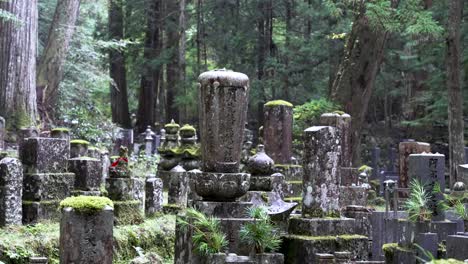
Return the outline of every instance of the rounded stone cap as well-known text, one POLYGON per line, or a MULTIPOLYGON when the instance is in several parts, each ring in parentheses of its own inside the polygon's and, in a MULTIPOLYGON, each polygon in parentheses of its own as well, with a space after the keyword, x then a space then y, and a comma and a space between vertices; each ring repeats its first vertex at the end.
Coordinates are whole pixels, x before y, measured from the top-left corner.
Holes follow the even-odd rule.
POLYGON ((466 186, 465 185, 463 182, 456 182, 453 187, 453 190, 456 191, 465 191, 466 186))
POLYGON ((248 171, 253 174, 265 174, 263 175, 269 174, 273 171, 274 161, 265 153, 264 146, 260 144, 260 145, 257 146, 257 154, 249 158, 247 166, 248 166, 248 171))
POLYGON ((201 85, 210 85, 216 82, 218 83, 217 85, 224 87, 244 87, 249 85, 249 80, 248 76, 242 73, 236 72, 230 70, 222 69, 208 71, 203 73, 199 76, 198 81, 201 85))

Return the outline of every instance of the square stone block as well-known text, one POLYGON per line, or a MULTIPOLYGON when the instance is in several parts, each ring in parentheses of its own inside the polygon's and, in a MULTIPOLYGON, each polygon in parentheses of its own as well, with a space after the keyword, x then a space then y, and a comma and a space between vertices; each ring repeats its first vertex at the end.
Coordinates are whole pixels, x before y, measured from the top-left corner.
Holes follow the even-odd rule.
POLYGON ((23 213, 23 224, 34 224, 46 220, 58 221, 60 218, 60 212, 58 208, 60 201, 43 201, 39 202, 35 201, 23 201, 22 207, 23 213))
POLYGON ((102 175, 101 161, 93 158, 80 157, 68 160, 68 167, 69 171, 75 173, 75 189, 86 191, 99 190, 101 183, 102 179, 102 175))
POLYGON ((116 201, 135 200, 140 200, 143 204, 144 192, 144 183, 142 179, 134 178, 107 178, 106 181, 106 189, 108 193, 108 197, 112 200, 116 201))
POLYGON ((202 212, 207 215, 212 216, 219 218, 245 218, 247 213, 248 208, 252 207, 254 205, 249 202, 224 202, 202 201, 195 201, 194 206, 198 210, 202 212))
POLYGON ((456 235, 458 230, 458 226, 456 222, 446 221, 433 221, 431 224, 431 232, 433 233, 437 233, 439 241, 447 240, 448 235, 456 235))
POLYGON ((329 219, 321 218, 291 218, 289 225, 289 232, 290 234, 310 236, 333 236, 354 233, 355 229, 355 219, 349 218, 333 218, 329 219))
POLYGON ((350 205, 367 206, 367 190, 365 187, 357 186, 340 186, 340 207, 342 208, 347 206, 350 205))
POLYGON ((130 200, 126 201, 114 201, 114 225, 130 225, 139 224, 144 221, 144 217, 143 212, 141 209, 139 200, 130 200))
POLYGON ((456 235, 449 235, 447 238, 447 257, 449 258, 453 258, 459 260, 463 260, 468 259, 468 236, 456 235))
POLYGON ((61 173, 67 171, 67 164, 70 154, 69 142, 65 139, 55 138, 42 138, 38 137, 36 138, 28 138, 23 141, 21 146, 19 155, 23 165, 25 173, 61 173))
POLYGON ((37 201, 48 200, 61 200, 71 195, 71 192, 74 186, 75 176, 73 173, 45 173, 41 174, 25 174, 23 184, 23 200, 37 201))

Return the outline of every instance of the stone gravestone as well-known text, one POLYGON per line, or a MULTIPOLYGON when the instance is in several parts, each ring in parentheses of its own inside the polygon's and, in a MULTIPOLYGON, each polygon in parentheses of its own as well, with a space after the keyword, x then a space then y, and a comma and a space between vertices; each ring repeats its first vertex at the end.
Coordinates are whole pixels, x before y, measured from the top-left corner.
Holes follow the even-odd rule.
POLYGON ((465 164, 468 164, 468 147, 466 147, 464 148, 465 154, 465 164))
POLYGON ((266 154, 272 158, 276 164, 290 164, 292 155, 292 137, 293 115, 293 106, 291 103, 281 100, 274 101, 271 101, 266 103, 263 108, 264 112, 263 139, 266 154))
POLYGON ((464 182, 465 186, 468 186, 468 164, 462 164, 464 165, 459 165, 459 171, 460 177, 461 177, 459 181, 460 181, 464 182))
POLYGON ((61 215, 58 211, 58 201, 70 196, 72 190, 74 186, 75 174, 67 172, 68 160, 70 153, 69 145, 67 139, 55 138, 45 138, 36 137, 25 139, 19 148, 20 152, 19 155, 23 165, 24 174, 23 183, 23 224, 35 223, 41 220, 49 219, 54 220, 58 219, 61 215))
POLYGON ((340 166, 344 168, 352 166, 351 139, 351 115, 344 113, 324 113, 320 118, 320 125, 325 126, 330 126, 334 127, 338 129, 340 134, 341 150, 340 166))
POLYGON ((163 183, 161 179, 153 176, 147 179, 145 185, 145 215, 148 216, 154 215, 156 213, 162 210, 163 200, 163 183))
POLYGON ((341 150, 340 134, 336 128, 328 126, 315 126, 309 128, 304 131, 304 168, 303 191, 303 201, 302 212, 303 216, 321 217, 326 216, 339 215, 340 208, 339 199, 339 192, 340 180, 338 172, 341 150))
MULTIPOLYGON (((101 209, 84 211, 80 206, 88 206, 82 203, 76 207, 66 207, 62 209, 62 216, 60 224, 60 245, 59 249, 60 263, 112 264, 113 256, 113 223, 114 219, 112 206, 106 205, 101 209)), ((91 197, 95 199, 106 199, 101 197, 91 197)))
POLYGON ((23 169, 20 161, 16 159, 7 157, 0 161, 0 227, 8 225, 21 225, 22 221, 22 192, 23 188, 22 184, 23 178, 23 169))
POLYGON ((4 118, 0 116, 0 150, 4 150, 5 148, 5 142, 4 142, 6 130, 5 129, 6 125, 5 124, 5 120, 4 118))
POLYGON ((417 179, 425 186, 426 190, 430 195, 430 201, 429 206, 433 213, 433 219, 441 221, 445 219, 443 211, 437 208, 437 204, 439 201, 444 199, 442 193, 434 194, 433 193, 434 188, 437 183, 443 191, 445 190, 445 156, 441 154, 423 153, 421 154, 413 154, 409 155, 408 160, 408 179, 417 179))
POLYGON ((409 155, 413 154, 424 153, 422 152, 430 153, 430 144, 421 142, 411 141, 406 141, 399 144, 399 177, 398 186, 401 188, 408 188, 410 180, 408 176, 408 159, 409 155))
POLYGON ((100 189, 102 182, 102 164, 100 160, 94 158, 86 157, 77 157, 69 160, 69 171, 75 173, 75 180, 74 191, 75 195, 98 196, 100 195, 100 189))

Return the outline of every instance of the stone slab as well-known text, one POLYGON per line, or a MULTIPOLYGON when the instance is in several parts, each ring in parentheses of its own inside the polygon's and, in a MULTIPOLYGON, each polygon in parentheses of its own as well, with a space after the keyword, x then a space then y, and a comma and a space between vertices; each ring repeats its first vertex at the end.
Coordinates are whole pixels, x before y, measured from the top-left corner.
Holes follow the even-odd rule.
POLYGON ((85 158, 82 157, 78 158, 73 158, 68 161, 68 167, 70 172, 75 173, 75 189, 87 191, 95 190, 99 190, 102 182, 102 174, 101 161, 97 159, 91 158, 85 158))
POLYGON ((432 221, 431 224, 430 231, 433 233, 437 233, 439 241, 447 240, 448 235, 456 235, 458 230, 458 226, 456 222, 446 221, 432 221))
POLYGON ((22 191, 23 171, 21 163, 18 159, 10 158, 7 157, 0 160, 0 227, 8 225, 20 225, 22 221, 22 191))
POLYGON ((23 201, 22 206, 23 218, 22 220, 24 225, 30 224, 34 224, 45 220, 58 221, 60 218, 60 213, 58 208, 60 201, 39 201, 41 202, 33 201, 23 201))
POLYGON ((61 200, 65 198, 70 196, 74 186, 75 176, 73 173, 44 173, 40 174, 25 174, 23 184, 23 200, 37 201, 48 200, 61 200))
POLYGON ((456 235, 451 235, 447 236, 447 257, 449 258, 453 258, 459 260, 464 260, 468 259, 468 236, 456 235))
POLYGON ((22 161, 25 173, 59 173, 66 172, 69 156, 70 156, 69 143, 66 139, 54 138, 44 138, 38 137, 36 138, 28 138, 23 141, 20 148, 19 156, 22 161))
POLYGON ((289 224, 289 233, 294 235, 317 236, 333 236, 347 234, 351 234, 355 233, 355 226, 356 222, 355 219, 349 218, 337 218, 333 219, 319 218, 291 218, 289 224))
POLYGON ((245 218, 247 214, 248 209, 252 207, 252 203, 248 202, 223 202, 201 201, 194 201, 194 207, 207 215, 216 217, 221 218, 245 218))

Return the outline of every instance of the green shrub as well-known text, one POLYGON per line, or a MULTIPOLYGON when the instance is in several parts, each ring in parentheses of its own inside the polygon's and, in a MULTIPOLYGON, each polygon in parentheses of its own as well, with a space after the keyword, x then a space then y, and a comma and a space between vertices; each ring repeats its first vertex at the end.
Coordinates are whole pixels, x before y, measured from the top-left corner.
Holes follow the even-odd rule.
POLYGON ((263 253, 267 251, 273 252, 279 249, 281 241, 277 231, 274 226, 271 222, 266 207, 251 207, 248 212, 248 217, 254 219, 254 221, 243 225, 240 231, 240 236, 241 240, 254 248, 256 253, 259 254, 263 253))
POLYGON ((305 104, 294 107, 294 118, 293 133, 294 139, 298 140, 302 138, 303 131, 309 127, 316 125, 319 125, 319 119, 322 114, 339 110, 338 105, 326 99, 320 99, 316 100, 313 100, 305 104))

